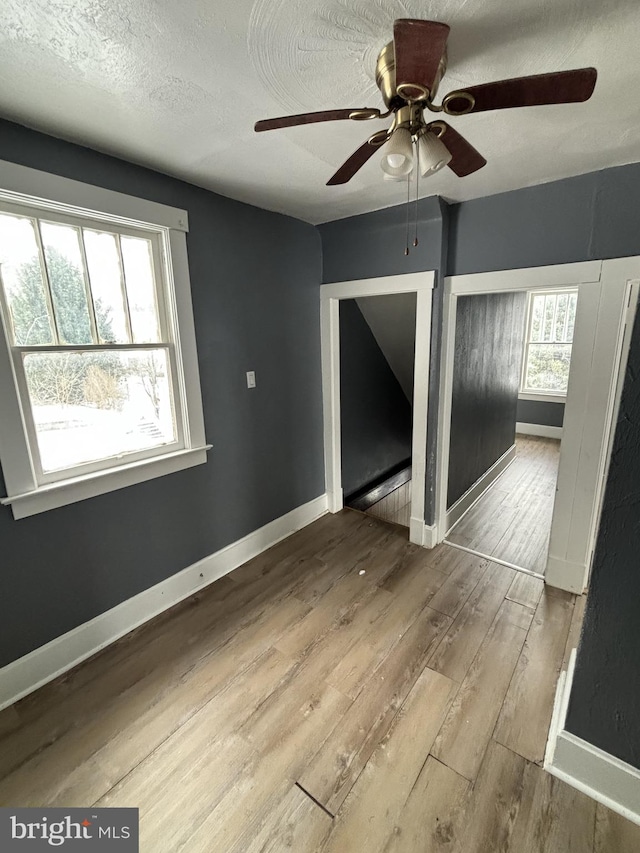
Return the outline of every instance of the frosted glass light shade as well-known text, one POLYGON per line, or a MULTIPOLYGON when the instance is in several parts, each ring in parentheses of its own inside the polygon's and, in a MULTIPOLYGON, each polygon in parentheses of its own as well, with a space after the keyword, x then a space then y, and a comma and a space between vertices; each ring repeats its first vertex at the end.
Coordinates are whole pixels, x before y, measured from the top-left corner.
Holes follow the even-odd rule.
POLYGON ((420 168, 421 174, 425 177, 439 170, 448 164, 452 160, 452 155, 441 140, 433 133, 428 131, 421 136, 418 140, 420 168))
POLYGON ((400 177, 405 176, 410 173, 413 167, 413 151, 411 135, 408 129, 404 128, 398 128, 392 135, 390 140, 386 143, 384 152, 381 162, 382 170, 388 175, 395 177, 400 177))

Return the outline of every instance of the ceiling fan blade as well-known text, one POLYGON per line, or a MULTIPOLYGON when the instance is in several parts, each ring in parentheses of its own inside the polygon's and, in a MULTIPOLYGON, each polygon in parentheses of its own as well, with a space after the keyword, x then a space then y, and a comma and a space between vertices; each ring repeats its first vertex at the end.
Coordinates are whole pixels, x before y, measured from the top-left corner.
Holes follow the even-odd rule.
POLYGON ((359 147, 343 164, 327 182, 327 186, 333 186, 347 183, 381 146, 380 144, 371 145, 368 139, 364 144, 359 147))
POLYGON ((446 44, 450 29, 448 25, 432 21, 409 19, 399 19, 394 22, 394 34, 396 89, 403 87, 399 93, 402 97, 420 99, 425 97, 424 89, 428 90, 427 96, 431 91, 437 78, 439 65, 445 52, 446 44), (409 84, 418 84, 413 90, 409 84))
POLYGON ((459 177, 463 177, 477 171, 486 165, 486 159, 462 136, 449 125, 445 122, 438 122, 444 126, 444 131, 440 138, 443 143, 452 155, 452 159, 447 166, 459 177))
POLYGON ((257 122, 253 128, 257 132, 320 122, 349 119, 355 113, 366 113, 371 114, 371 117, 379 117, 380 111, 374 108, 350 108, 315 112, 263 120, 257 122))
MULTIPOLYGON (((511 79, 471 87, 461 90, 475 98, 475 104, 469 112, 477 112, 500 109, 541 105, 584 102, 590 98, 593 92, 597 77, 596 68, 584 68, 568 71, 551 73, 511 79)), ((463 97, 457 98, 454 92, 452 98, 447 97, 444 102, 448 108, 453 107, 454 113, 460 109, 466 112, 468 105, 463 97)))

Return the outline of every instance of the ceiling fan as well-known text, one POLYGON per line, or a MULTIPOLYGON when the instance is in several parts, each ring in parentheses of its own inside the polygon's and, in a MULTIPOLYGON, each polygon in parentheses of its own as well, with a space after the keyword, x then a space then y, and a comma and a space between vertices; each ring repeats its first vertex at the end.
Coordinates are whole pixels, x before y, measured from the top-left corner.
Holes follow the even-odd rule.
POLYGON ((376 82, 387 109, 384 113, 375 108, 340 109, 308 113, 259 121, 255 125, 256 132, 326 121, 383 119, 393 115, 392 125, 371 135, 346 161, 328 181, 327 186, 347 183, 381 146, 388 145, 381 164, 387 179, 407 180, 414 167, 413 144, 415 144, 418 175, 428 176, 446 165, 460 178, 481 169, 487 161, 467 140, 443 120, 426 121, 425 111, 453 116, 516 107, 582 102, 589 99, 594 89, 597 76, 596 68, 587 68, 516 78, 474 86, 449 92, 438 106, 432 101, 447 67, 446 42, 451 28, 445 24, 428 20, 399 19, 394 22, 393 40, 383 48, 377 59, 376 82))

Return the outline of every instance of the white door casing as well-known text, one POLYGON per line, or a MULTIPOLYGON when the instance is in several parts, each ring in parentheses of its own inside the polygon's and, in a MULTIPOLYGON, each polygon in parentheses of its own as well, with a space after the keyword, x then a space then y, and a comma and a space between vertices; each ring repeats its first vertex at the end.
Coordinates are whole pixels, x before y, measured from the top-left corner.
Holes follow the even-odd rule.
POLYGON ((416 342, 415 346, 412 448, 412 471, 410 541, 428 547, 432 546, 434 529, 424 524, 428 397, 432 295, 435 278, 434 271, 333 283, 321 286, 321 335, 325 465, 326 488, 329 512, 338 512, 343 506, 341 464, 340 401, 340 348, 339 301, 344 299, 412 292, 416 293, 416 342))

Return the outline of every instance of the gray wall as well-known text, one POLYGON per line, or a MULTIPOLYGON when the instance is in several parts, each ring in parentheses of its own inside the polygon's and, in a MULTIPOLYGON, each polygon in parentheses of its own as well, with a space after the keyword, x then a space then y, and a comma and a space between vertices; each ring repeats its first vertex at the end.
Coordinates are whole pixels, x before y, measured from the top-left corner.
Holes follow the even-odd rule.
POLYGON ((458 297, 450 431, 450 452, 448 494, 448 507, 452 506, 514 443, 517 405, 523 346, 526 293, 507 293, 458 297))
POLYGON ((374 337, 393 372, 410 404, 413 404, 415 348, 416 308, 417 302, 416 293, 399 293, 388 295, 371 296, 357 299, 356 302, 374 337))
POLYGON ((640 253, 640 229, 638 223, 638 201, 640 190, 640 162, 516 191, 483 198, 451 206, 448 274, 457 274, 627 256, 640 253))
POLYGON ((441 333, 441 319, 443 295, 441 276, 447 268, 448 234, 447 204, 439 198, 420 199, 418 218, 419 245, 406 256, 404 250, 406 243, 406 206, 401 205, 362 215, 329 222, 319 226, 323 253, 323 283, 370 278, 429 270, 436 270, 436 288, 433 295, 432 322, 432 339, 429 381, 430 396, 428 414, 427 458, 425 492, 425 522, 432 525, 434 516, 434 502, 441 333))
POLYGON ((640 562, 638 556, 640 549, 640 314, 637 314, 614 443, 583 628, 566 724, 569 731, 640 769, 640 562))
POLYGON ((409 402, 376 341, 355 300, 342 300, 340 304, 340 371, 341 405, 342 483, 345 499, 384 476, 411 457, 412 414, 409 402))
POLYGON ((320 241, 315 227, 245 205, 122 161, 33 132, 7 122, 0 122, 0 158, 189 210, 188 246, 207 438, 213 446, 208 464, 15 522, 9 508, 0 508, 0 665, 8 662, 95 616, 318 495, 324 491, 319 326, 320 241), (257 389, 247 391, 244 373, 253 368, 257 373, 257 389))
POLYGON ((560 402, 548 401, 519 400, 517 406, 517 421, 521 423, 544 425, 556 427, 562 427, 563 423, 565 404, 560 402))

